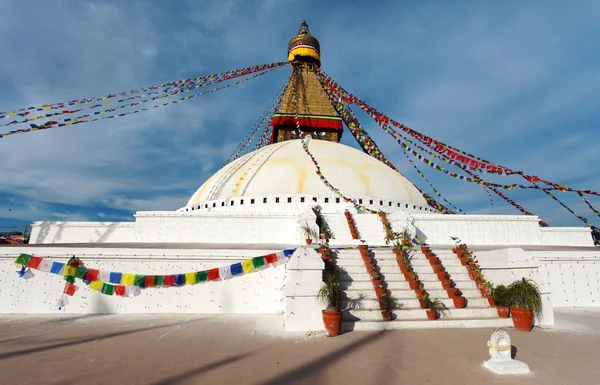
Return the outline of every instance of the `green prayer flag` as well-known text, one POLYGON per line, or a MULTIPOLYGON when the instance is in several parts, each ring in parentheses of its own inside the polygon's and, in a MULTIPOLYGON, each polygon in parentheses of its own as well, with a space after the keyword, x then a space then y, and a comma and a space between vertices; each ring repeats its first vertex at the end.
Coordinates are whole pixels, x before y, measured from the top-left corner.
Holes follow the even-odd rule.
POLYGON ((157 275, 155 278, 155 284, 158 286, 163 286, 164 284, 164 275, 157 275))
POLYGON ((114 293, 114 286, 109 284, 104 283, 102 287, 101 292, 106 295, 113 295, 114 293))
POLYGON ((264 256, 261 256, 257 257, 253 257, 252 259, 253 267, 256 268, 263 266, 266 264, 264 256))
POLYGON ((15 261, 15 264, 26 265, 29 261, 31 259, 31 255, 27 254, 20 254, 15 261))
POLYGON ((81 279, 84 279, 85 275, 87 271, 87 268, 83 267, 77 267, 75 272, 74 277, 81 279))
POLYGON ((145 285, 145 280, 146 276, 144 275, 135 275, 134 282, 133 286, 144 287, 145 285))
POLYGON ((204 271, 200 271, 196 272, 196 281, 198 282, 202 282, 207 281, 208 277, 208 273, 205 269, 204 271))

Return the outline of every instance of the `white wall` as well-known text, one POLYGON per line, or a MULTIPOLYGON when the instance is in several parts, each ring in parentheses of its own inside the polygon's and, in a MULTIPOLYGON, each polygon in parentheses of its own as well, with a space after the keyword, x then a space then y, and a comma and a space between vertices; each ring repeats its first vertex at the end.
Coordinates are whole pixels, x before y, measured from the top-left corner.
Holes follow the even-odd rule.
POLYGON ((551 284, 541 273, 539 267, 539 262, 533 258, 531 253, 519 248, 507 248, 487 251, 480 251, 474 250, 478 261, 487 280, 491 282, 495 285, 508 285, 513 282, 522 278, 532 279, 538 286, 542 295, 543 307, 543 311, 540 319, 535 323, 542 326, 549 326, 554 325, 554 316, 553 311, 554 305, 552 301, 551 288, 551 284))
MULTIPOLYGON (((80 257, 88 268, 142 274, 172 274, 196 271, 232 264, 251 257, 267 254, 278 250, 229 250, 183 249, 177 250, 157 249, 60 248, 56 247, 0 247, 0 313, 57 313, 55 305, 62 294, 65 282, 61 276, 33 270, 35 277, 27 280, 18 277, 13 262, 20 252, 42 256, 54 256, 64 263, 71 254, 80 257)), ((204 313, 209 314, 228 313, 271 314, 282 313, 284 309, 283 289, 285 266, 272 266, 224 281, 218 281, 180 287, 143 289, 138 297, 107 296, 91 290, 78 280, 79 289, 73 297, 69 297, 70 304, 66 307, 66 313, 78 314, 127 313, 204 313)))
POLYGON ((566 250, 562 251, 541 251, 534 252, 535 259, 539 262, 540 266, 539 270, 542 277, 551 284, 552 301, 555 307, 600 307, 600 251, 597 247, 595 250, 574 252, 566 250))
MULTIPOLYGON (((576 228, 539 228, 539 218, 534 216, 514 215, 471 215, 409 214, 409 218, 413 219, 418 231, 419 239, 431 245, 450 245, 454 243, 449 237, 454 236, 460 238, 462 242, 471 245, 558 245, 581 246, 594 246, 589 228, 584 227, 576 228)), ((398 213, 390 214, 390 220, 397 218, 403 218, 406 214, 398 213)))
POLYGON ((593 246, 593 239, 591 235, 591 229, 587 227, 548 227, 546 228, 540 228, 541 234, 542 244, 547 245, 588 246, 593 246))
POLYGON ((69 243, 108 243, 131 242, 134 237, 134 222, 35 222, 32 226, 30 244, 69 243))

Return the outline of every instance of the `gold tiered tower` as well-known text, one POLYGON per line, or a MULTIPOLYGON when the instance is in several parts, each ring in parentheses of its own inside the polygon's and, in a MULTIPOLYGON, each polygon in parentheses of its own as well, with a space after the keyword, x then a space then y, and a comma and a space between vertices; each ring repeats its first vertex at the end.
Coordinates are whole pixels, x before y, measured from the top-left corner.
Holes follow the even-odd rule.
POLYGON ((313 70, 321 65, 319 41, 310 32, 307 24, 304 20, 300 26, 298 34, 291 39, 288 45, 288 60, 293 69, 293 74, 288 85, 279 110, 275 114, 272 122, 273 130, 272 143, 301 138, 309 133, 313 139, 327 140, 334 142, 340 142, 343 130, 342 120, 335 111, 321 84, 318 80, 313 70), (300 128, 299 132, 296 122, 297 113, 300 128))

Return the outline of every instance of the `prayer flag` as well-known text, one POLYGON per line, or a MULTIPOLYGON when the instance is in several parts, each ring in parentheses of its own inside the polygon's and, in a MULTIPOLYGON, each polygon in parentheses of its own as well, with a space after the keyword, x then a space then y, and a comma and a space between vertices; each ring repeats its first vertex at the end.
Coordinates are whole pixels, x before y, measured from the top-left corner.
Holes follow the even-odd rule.
POLYGON ((38 268, 41 263, 43 259, 40 257, 35 256, 31 256, 30 259, 26 265, 27 267, 35 269, 39 269, 38 268))
POLYGON ((122 273, 118 272, 111 272, 110 275, 109 282, 111 283, 120 284, 122 281, 122 273))
POLYGON ((251 259, 241 262, 243 271, 245 273, 247 273, 253 270, 253 261, 254 260, 251 259))

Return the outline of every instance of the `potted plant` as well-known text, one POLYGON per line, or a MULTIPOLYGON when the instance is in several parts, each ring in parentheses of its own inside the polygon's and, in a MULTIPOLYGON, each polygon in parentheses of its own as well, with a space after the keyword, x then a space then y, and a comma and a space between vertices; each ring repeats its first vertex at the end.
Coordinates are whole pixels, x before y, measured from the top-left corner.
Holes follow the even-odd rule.
POLYGON ((458 295, 461 295, 458 288, 454 287, 456 288, 452 288, 446 289, 447 293, 449 298, 452 298, 458 295))
POLYGON ((417 298, 422 298, 425 294, 424 286, 423 283, 420 283, 418 287, 415 291, 417 298))
POLYGON ((410 278, 408 281, 410 289, 414 290, 418 289, 418 288, 420 285, 419 277, 417 273, 413 271, 414 272, 408 273, 410 274, 410 278))
POLYGON ((380 307, 381 311, 384 321, 390 321, 392 318, 392 310, 397 309, 401 309, 403 306, 403 304, 399 303, 397 299, 390 295, 385 295, 379 299, 380 307))
POLYGON ((465 308, 466 306, 466 298, 458 294, 451 297, 453 301, 455 308, 465 308))
POLYGON ((493 289, 493 285, 492 283, 478 280, 478 286, 480 290, 482 296, 487 298, 488 297, 490 296, 493 289), (482 282, 482 287, 479 287, 480 283, 481 282, 482 282))
POLYGON ((342 293, 339 281, 339 274, 336 272, 329 272, 325 274, 323 283, 317 294, 317 299, 327 307, 322 312, 323 321, 328 336, 333 337, 338 336, 341 330, 342 314, 340 309, 341 295, 342 293))
POLYGON ((379 273, 375 273, 377 274, 371 277, 371 278, 374 288, 376 288, 383 285, 383 276, 379 273))
POLYGON ((535 282, 529 279, 523 278, 512 283, 508 286, 505 299, 506 305, 510 306, 510 311, 513 321, 514 326, 516 330, 528 332, 532 330, 534 317, 538 319, 542 312, 542 300, 540 291, 535 282))
POLYGON ((426 254, 430 253, 430 251, 429 247, 427 244, 423 244, 420 246, 420 250, 421 248, 422 253, 428 255, 426 254))
POLYGON ((444 290, 447 290, 452 288, 453 283, 451 279, 447 278, 442 280, 441 279, 441 283, 444 290))
MULTIPOLYGON (((449 276, 449 274, 443 268, 439 271, 437 271, 435 272, 439 280, 443 280, 448 278, 449 276)), ((440 266, 439 264, 438 266, 440 266)))
POLYGON ((429 295, 426 291, 420 298, 418 298, 420 306, 422 309, 426 309, 429 303, 429 295))
POLYGON ((305 222, 301 227, 306 237, 306 244, 311 246, 313 238, 316 238, 317 237, 314 230, 313 230, 307 222, 305 222))
POLYGON ((504 285, 499 285, 492 289, 491 294, 496 306, 497 311, 500 318, 508 318, 510 313, 510 309, 507 305, 507 287, 504 285))
POLYGON ((376 289, 375 290, 377 298, 382 298, 387 292, 386 288, 384 287, 383 283, 374 288, 376 289))
POLYGON ((439 317, 438 316, 438 315, 442 316, 446 316, 446 314, 450 311, 442 301, 438 299, 433 299, 435 300, 429 300, 427 307, 426 314, 427 312, 427 318, 430 320, 434 320, 439 317))

